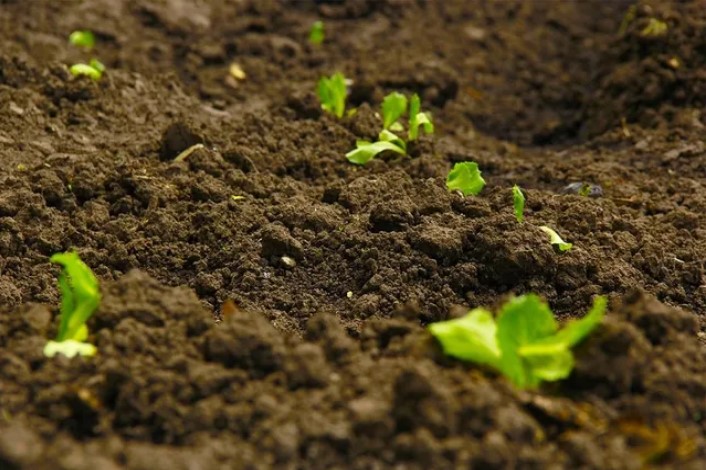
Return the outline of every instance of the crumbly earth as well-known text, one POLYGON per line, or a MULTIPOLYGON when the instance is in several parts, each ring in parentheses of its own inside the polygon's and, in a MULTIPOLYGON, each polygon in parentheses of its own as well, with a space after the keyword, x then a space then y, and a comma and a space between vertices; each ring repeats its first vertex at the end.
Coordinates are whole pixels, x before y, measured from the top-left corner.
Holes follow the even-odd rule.
POLYGON ((706 6, 703 1, 578 2, 357 0, 312 2, 244 0, 26 1, 0 1, 0 412, 0 469, 413 468, 704 468, 706 461, 706 247, 706 115, 706 6), (443 357, 424 326, 480 305, 497 306, 510 295, 532 291, 546 298, 561 320, 583 314, 598 293, 610 297, 610 311, 600 328, 576 350, 577 366, 568 380, 521 392, 493 372, 443 357), (50 254, 74 248, 102 281, 103 303, 88 325, 99 354, 93 358, 44 358, 41 348, 56 331, 59 296, 50 254), (374 138, 380 127, 379 102, 393 90, 418 94, 436 122, 436 133, 412 145, 409 157, 383 156, 362 168, 348 163, 344 156, 360 138, 374 138), (337 70, 353 80, 348 101, 358 112, 340 120, 321 111, 314 92, 318 78, 337 70), (488 184, 480 195, 464 198, 444 188, 448 168, 458 161, 477 161, 488 184), (66 65, 98 57, 109 69, 100 83, 70 76, 66 65), (98 43, 90 54, 66 43, 74 29, 93 29, 98 43), (524 224, 514 220, 511 186, 518 183, 528 196, 524 224), (550 225, 575 248, 560 254, 550 245, 539 225, 550 225), (316 19, 325 21, 326 41, 318 47, 307 43, 308 30, 316 19), (603 194, 590 198, 563 190, 577 181, 600 186, 603 194), (644 33, 654 19, 668 25, 660 36, 644 33), (204 145, 179 162, 173 158, 198 142, 204 145), (228 74, 233 63, 246 72, 243 81, 228 74))

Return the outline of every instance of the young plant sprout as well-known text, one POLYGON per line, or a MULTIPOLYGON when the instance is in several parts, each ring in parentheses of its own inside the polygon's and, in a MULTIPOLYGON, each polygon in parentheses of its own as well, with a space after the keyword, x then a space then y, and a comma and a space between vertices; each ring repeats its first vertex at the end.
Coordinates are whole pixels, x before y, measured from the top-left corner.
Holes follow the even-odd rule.
POLYGON ((547 226, 540 226, 539 229, 546 233, 550 238, 550 243, 558 248, 562 252, 568 251, 572 248, 573 244, 566 242, 560 237, 556 231, 547 226))
POLYGON ((455 164, 453 168, 448 174, 446 182, 447 189, 451 191, 459 190, 465 196, 472 195, 476 195, 482 190, 485 185, 485 181, 482 177, 477 162, 461 162, 455 164))
POLYGON ((514 212, 517 220, 520 223, 522 223, 524 218, 525 196, 518 185, 514 185, 512 189, 513 197, 514 212))
POLYGON ((319 80, 317 88, 317 94, 321 103, 321 107, 326 111, 333 114, 339 118, 343 116, 345 109, 345 104, 347 92, 346 79, 344 75, 340 72, 334 74, 330 77, 323 77, 319 80))
POLYGON ((54 254, 49 260, 53 263, 60 264, 63 268, 58 280, 58 284, 62 297, 60 311, 60 323, 56 340, 48 342, 43 351, 45 356, 52 357, 59 353, 71 358, 77 354, 84 356, 93 356, 96 352, 95 346, 85 342, 88 335, 88 330, 85 323, 95 311, 100 302, 100 292, 97 280, 89 267, 73 252, 54 254))
POLYGON ((383 120, 383 129, 390 129, 395 131, 399 131, 403 130, 402 126, 398 121, 407 110, 408 99, 404 95, 398 92, 392 92, 386 96, 383 100, 381 108, 383 120))
POLYGON ((408 140, 413 141, 418 138, 420 125, 426 134, 431 134, 434 132, 434 126, 429 115, 426 113, 420 112, 421 105, 419 96, 415 93, 410 100, 408 140))
POLYGON ((646 37, 656 37, 661 36, 667 33, 668 29, 668 25, 663 21, 659 20, 655 18, 650 18, 647 25, 645 27, 640 33, 641 36, 646 37))
POLYGON ((312 26, 310 31, 308 40, 311 44, 316 45, 321 45, 325 38, 324 25, 323 21, 315 21, 312 26))
POLYGON ((69 41, 72 45, 83 48, 89 51, 94 47, 95 43, 95 36, 91 31, 87 30, 76 30, 71 33, 69 37, 69 41))
POLYGON ((560 329, 549 306, 533 293, 511 299, 501 308, 496 321, 490 311, 477 307, 461 318, 431 324, 428 328, 433 336, 438 340, 445 354, 466 361, 482 364, 498 371, 520 388, 534 388, 544 381, 557 381, 568 377, 574 366, 574 357, 571 348, 580 342, 599 325, 605 313, 607 303, 605 297, 596 297, 588 314, 581 319, 569 322, 564 328, 560 329))
POLYGON ((370 161, 378 154, 384 151, 388 150, 402 155, 406 155, 406 145, 403 140, 389 130, 384 130, 378 136, 379 140, 375 142, 371 142, 363 140, 358 140, 356 144, 356 148, 346 154, 346 158, 352 163, 363 165, 370 161))
POLYGON ((92 79, 96 81, 100 80, 104 71, 105 71, 105 66, 101 62, 94 58, 90 60, 89 64, 85 64, 81 63, 72 65, 70 68, 70 73, 75 76, 85 75, 92 79))

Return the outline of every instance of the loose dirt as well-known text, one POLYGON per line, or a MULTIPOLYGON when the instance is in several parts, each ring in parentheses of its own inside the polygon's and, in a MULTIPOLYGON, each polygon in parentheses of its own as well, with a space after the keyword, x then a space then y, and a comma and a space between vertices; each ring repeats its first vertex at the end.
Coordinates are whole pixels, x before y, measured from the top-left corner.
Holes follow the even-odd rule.
POLYGON ((703 468, 706 464, 706 225, 706 116, 706 4, 702 2, 607 2, 331 1, 64 1, 0 1, 0 425, 0 469, 373 468, 703 468), (601 328, 576 350, 577 365, 569 380, 522 392, 491 372, 443 357, 424 326, 480 305, 496 306, 510 295, 531 291, 544 296, 561 319, 582 315, 598 293, 610 297, 610 311, 601 328), (50 254, 74 248, 101 280, 105 300, 88 325, 99 354, 93 359, 44 358, 41 348, 56 330, 59 297, 50 254), (438 130, 412 147, 411 157, 378 159, 361 168, 344 158, 359 138, 374 138, 381 124, 376 112, 385 93, 419 93, 438 130), (353 79, 348 102, 358 113, 340 120, 322 112, 314 92, 318 78, 337 71, 353 79), (446 172, 459 161, 477 161, 488 184, 479 196, 462 198, 444 187, 446 172), (71 77, 66 66, 94 56, 105 62, 108 71, 100 82, 71 77), (93 29, 98 44, 90 54, 68 45, 66 38, 74 29, 93 29), (575 248, 560 254, 550 246, 539 225, 553 226, 575 248), (511 186, 518 183, 528 196, 524 224, 513 216, 511 186), (326 23, 326 40, 320 47, 307 44, 308 28, 318 19, 326 23), (601 186, 599 197, 583 197, 563 190, 576 181, 601 186), (652 18, 666 22, 667 31, 656 37, 643 33, 652 18), (193 144, 203 145, 181 162, 173 159, 193 144), (228 74, 234 62, 246 73, 242 81, 228 74))

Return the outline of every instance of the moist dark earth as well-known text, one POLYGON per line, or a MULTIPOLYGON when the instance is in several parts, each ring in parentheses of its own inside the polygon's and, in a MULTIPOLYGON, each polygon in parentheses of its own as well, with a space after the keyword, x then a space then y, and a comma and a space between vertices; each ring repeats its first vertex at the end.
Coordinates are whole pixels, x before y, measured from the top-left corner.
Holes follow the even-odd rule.
POLYGON ((92 1, 2 0, 0 10, 0 469, 502 468, 697 469, 706 467, 706 187, 706 3, 702 1, 346 1, 96 0, 92 1), (498 306, 511 295, 529 292, 543 295, 561 320, 583 315, 597 294, 607 295, 611 305, 602 326, 576 349, 577 366, 567 380, 523 392, 492 372, 444 357, 424 326, 464 313, 470 306, 498 306), (42 347, 56 333, 59 297, 51 254, 74 248, 100 279, 104 302, 89 322, 90 340, 100 351, 94 358, 44 358, 42 347), (360 138, 374 139, 380 128, 379 103, 390 92, 418 93, 436 123, 436 133, 416 142, 407 158, 384 156, 360 168, 344 158, 360 138), (340 120, 322 111, 315 94, 317 80, 338 70, 352 80, 347 104, 358 112, 340 120), (488 184, 477 197, 447 192, 444 180, 453 163, 477 161, 488 184), (96 56, 108 69, 100 82, 70 76, 68 65, 96 56), (93 29, 98 43, 90 54, 66 42, 75 29, 93 29), (552 248, 539 225, 553 226, 575 248, 562 254, 552 248), (514 220, 511 186, 522 186, 528 203, 523 225, 514 220), (562 191, 572 182, 599 185, 603 194, 592 198, 562 191), (320 47, 307 43, 308 31, 315 20, 325 21, 326 39, 320 47), (668 25, 663 35, 644 34, 654 18, 668 25), (181 162, 173 158, 197 142, 204 145, 181 162), (244 70, 245 80, 228 75, 232 63, 244 70))

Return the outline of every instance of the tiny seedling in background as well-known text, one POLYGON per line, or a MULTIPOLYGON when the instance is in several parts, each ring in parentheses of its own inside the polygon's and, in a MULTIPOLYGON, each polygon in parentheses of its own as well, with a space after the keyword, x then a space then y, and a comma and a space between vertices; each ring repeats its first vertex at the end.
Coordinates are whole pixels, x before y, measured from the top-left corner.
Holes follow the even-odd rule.
POLYGON ((514 211, 516 218, 519 223, 523 222, 524 217, 525 197, 521 189, 518 185, 514 185, 512 189, 513 197, 513 201, 514 211))
POLYGON ((104 71, 105 71, 105 66, 101 62, 94 58, 90 60, 89 64, 85 64, 81 63, 72 65, 70 68, 70 73, 75 76, 85 75, 96 81, 100 80, 104 71))
POLYGON ((428 328, 433 336, 437 339, 446 355, 487 366, 500 372, 520 388, 534 388, 544 381, 557 381, 568 377, 574 366, 574 358, 571 348, 579 343, 600 324, 604 316, 607 303, 604 297, 596 297, 590 311, 582 319, 569 322, 565 327, 560 329, 549 306, 534 294, 528 294, 513 299, 502 306, 496 321, 490 311, 483 308, 476 308, 463 317, 431 324, 428 328))
POLYGON ((667 33, 668 29, 668 25, 664 22, 655 18, 650 18, 647 25, 645 27, 641 32, 640 35, 644 37, 656 37, 661 36, 667 33))
POLYGON ((562 252, 568 251, 572 248, 573 244, 564 241, 559 235, 556 231, 547 226, 540 226, 539 229, 546 233, 550 238, 550 243, 558 248, 562 252))
POLYGON ((402 130, 402 126, 398 121, 407 110, 408 99, 404 95, 398 92, 392 92, 385 97, 381 106, 383 121, 383 129, 389 129, 398 131, 402 130))
POLYGON ((94 47, 95 43, 95 36, 91 31, 87 30, 76 30, 71 33, 69 37, 69 41, 72 45, 83 48, 89 51, 94 47))
POLYGON ((97 279, 88 266, 73 252, 54 254, 49 260, 53 263, 60 264, 63 268, 58 280, 59 288, 62 296, 60 311, 60 323, 56 340, 48 342, 44 349, 45 356, 52 357, 59 353, 71 358, 77 354, 84 356, 93 356, 96 352, 95 346, 85 342, 88 335, 88 330, 85 323, 97 308, 100 302, 100 292, 97 279))
POLYGON ((318 45, 322 44, 325 38, 324 25, 323 21, 315 21, 312 26, 309 35, 309 42, 314 45, 318 45))
POLYGON ((429 115, 426 113, 420 112, 421 104, 419 96, 415 93, 410 100, 409 109, 409 121, 408 140, 413 141, 417 139, 419 134, 419 129, 421 126, 425 133, 430 134, 434 133, 434 126, 429 115))
POLYGON ((406 155, 406 145, 403 140, 393 133, 387 130, 383 130, 379 135, 379 140, 375 142, 371 142, 363 140, 358 140, 356 144, 356 148, 346 154, 346 158, 352 163, 363 165, 372 160, 375 156, 384 151, 388 150, 402 155, 406 155))
POLYGON ((347 92, 346 79, 342 73, 336 73, 329 77, 323 77, 319 80, 317 88, 317 94, 320 100, 322 109, 340 118, 342 117, 345 111, 345 104, 347 92))
POLYGON ((482 177, 477 162, 462 162, 455 164, 453 168, 448 174, 446 182, 447 189, 451 191, 459 190, 465 196, 472 195, 476 195, 482 190, 485 185, 485 181, 482 177))

